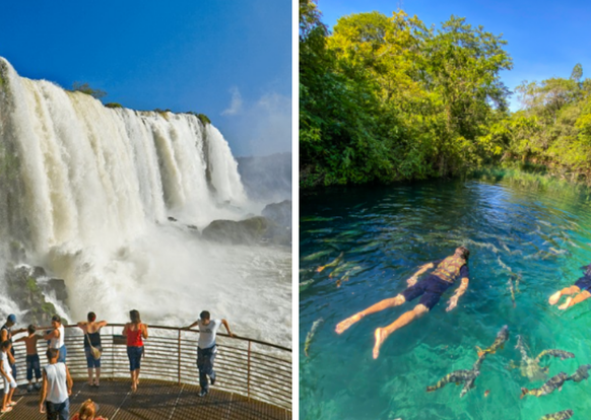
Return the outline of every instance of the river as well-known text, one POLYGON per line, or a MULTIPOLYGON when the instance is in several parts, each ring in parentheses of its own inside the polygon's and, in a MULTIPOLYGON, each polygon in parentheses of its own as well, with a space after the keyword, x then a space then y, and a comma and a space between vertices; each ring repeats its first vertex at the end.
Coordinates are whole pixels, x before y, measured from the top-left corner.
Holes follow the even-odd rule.
POLYGON ((589 382, 566 382, 562 390, 539 398, 530 396, 520 399, 521 387, 539 388, 545 381, 531 382, 516 369, 508 369, 512 361, 519 364, 521 357, 516 347, 516 335, 521 335, 533 358, 544 349, 556 348, 575 353, 572 359, 545 358, 541 365, 550 367, 548 378, 562 371, 570 376, 582 364, 590 363, 588 326, 591 315, 591 300, 563 312, 549 305, 548 298, 555 291, 573 284, 582 274, 580 267, 591 263, 591 219, 588 195, 569 191, 547 192, 472 180, 468 181, 433 181, 382 188, 355 188, 312 191, 302 194, 300 221, 300 410, 302 419, 400 419, 404 420, 461 419, 512 419, 536 420, 546 414, 568 409, 574 410, 575 418, 583 418, 591 408, 589 382), (378 359, 371 358, 375 328, 388 325, 418 301, 368 316, 340 335, 335 332, 336 323, 384 298, 394 296, 405 289, 406 281, 422 264, 451 255, 459 244, 470 248, 470 281, 468 289, 453 312, 445 312, 447 300, 455 288, 450 289, 429 314, 391 335, 383 345, 378 359), (459 395, 462 387, 451 384, 428 394, 426 388, 454 370, 471 368, 477 357, 475 346, 488 347, 504 324, 509 326, 510 337, 504 348, 486 357, 474 387, 463 399, 459 395), (308 356, 304 356, 304 344, 313 322, 322 319, 309 345, 308 356), (344 256, 339 265, 316 272, 318 267, 334 260, 341 252, 344 256))

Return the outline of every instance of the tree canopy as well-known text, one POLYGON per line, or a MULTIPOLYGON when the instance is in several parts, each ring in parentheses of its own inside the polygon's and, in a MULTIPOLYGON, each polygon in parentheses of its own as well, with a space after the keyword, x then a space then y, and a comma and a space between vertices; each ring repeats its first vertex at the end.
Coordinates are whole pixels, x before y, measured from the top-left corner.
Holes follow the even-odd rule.
POLYGON ((480 26, 472 26, 463 18, 453 16, 437 28, 427 28, 417 16, 410 17, 401 9, 387 16, 378 12, 360 13, 341 17, 330 33, 322 20, 316 0, 300 0, 300 154, 302 186, 342 184, 386 183, 398 180, 460 175, 480 166, 519 163, 542 164, 571 176, 589 178, 591 166, 587 164, 591 143, 591 81, 583 78, 583 67, 577 63, 568 79, 553 78, 539 82, 525 82, 515 90, 523 105, 523 110, 512 113, 508 110, 509 91, 501 79, 501 72, 512 69, 512 60, 505 49, 506 41, 480 26))

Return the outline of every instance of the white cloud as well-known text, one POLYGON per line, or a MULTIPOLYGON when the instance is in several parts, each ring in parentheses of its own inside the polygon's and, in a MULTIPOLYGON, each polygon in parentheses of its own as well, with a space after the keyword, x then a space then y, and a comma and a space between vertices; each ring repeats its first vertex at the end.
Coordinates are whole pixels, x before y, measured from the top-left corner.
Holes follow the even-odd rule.
POLYGON ((242 109, 242 103, 243 105, 242 97, 237 87, 233 87, 230 89, 231 97, 232 95, 230 106, 222 112, 222 115, 237 115, 242 109))

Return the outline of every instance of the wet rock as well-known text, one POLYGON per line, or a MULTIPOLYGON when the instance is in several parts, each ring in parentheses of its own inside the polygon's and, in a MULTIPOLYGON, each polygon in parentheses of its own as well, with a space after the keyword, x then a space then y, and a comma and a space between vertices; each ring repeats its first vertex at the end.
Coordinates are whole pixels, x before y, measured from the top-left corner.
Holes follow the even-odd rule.
POLYGON ((52 316, 57 313, 55 306, 46 300, 45 295, 54 293, 58 301, 65 306, 68 297, 64 281, 60 279, 53 279, 47 280, 45 270, 41 267, 33 267, 23 265, 7 268, 5 274, 5 279, 7 286, 8 298, 14 301, 20 309, 28 311, 20 318, 19 323, 28 324, 30 323, 38 325, 50 323, 52 316))
POLYGON ((261 242, 271 223, 271 221, 263 217, 257 216, 240 221, 224 220, 216 220, 212 222, 203 230, 202 235, 204 239, 222 242, 240 244, 249 244, 261 242))
POLYGON ((265 207, 262 212, 262 216, 274 221, 279 225, 285 227, 291 227, 292 223, 292 200, 284 200, 283 202, 270 204, 265 207))
POLYGON ((169 221, 176 222, 177 220, 177 219, 171 216, 169 216, 168 219, 169 221))

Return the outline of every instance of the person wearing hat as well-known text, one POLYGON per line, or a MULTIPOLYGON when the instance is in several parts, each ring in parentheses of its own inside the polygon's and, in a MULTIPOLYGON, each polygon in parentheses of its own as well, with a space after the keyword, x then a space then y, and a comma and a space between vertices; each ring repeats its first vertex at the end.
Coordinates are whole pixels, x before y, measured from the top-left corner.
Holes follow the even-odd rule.
MULTIPOLYGON (((16 323, 16 316, 13 314, 9 314, 7 318, 6 322, 0 329, 0 343, 8 341, 12 344, 12 336, 26 331, 26 329, 18 329, 13 331, 12 328, 16 323)), ((8 354, 8 360, 11 367, 13 377, 16 381, 17 375, 17 370, 15 360, 15 351, 13 346, 11 346, 10 351, 8 354)))
POLYGON ((201 389, 198 395, 201 397, 207 396, 209 390, 209 386, 207 377, 209 377, 213 386, 216 378, 213 368, 217 348, 215 342, 217 331, 222 324, 227 331, 229 336, 233 337, 226 319, 210 319, 210 314, 207 310, 200 313, 200 319, 195 322, 188 327, 189 329, 195 326, 199 327, 198 351, 197 364, 199 371, 201 389))

